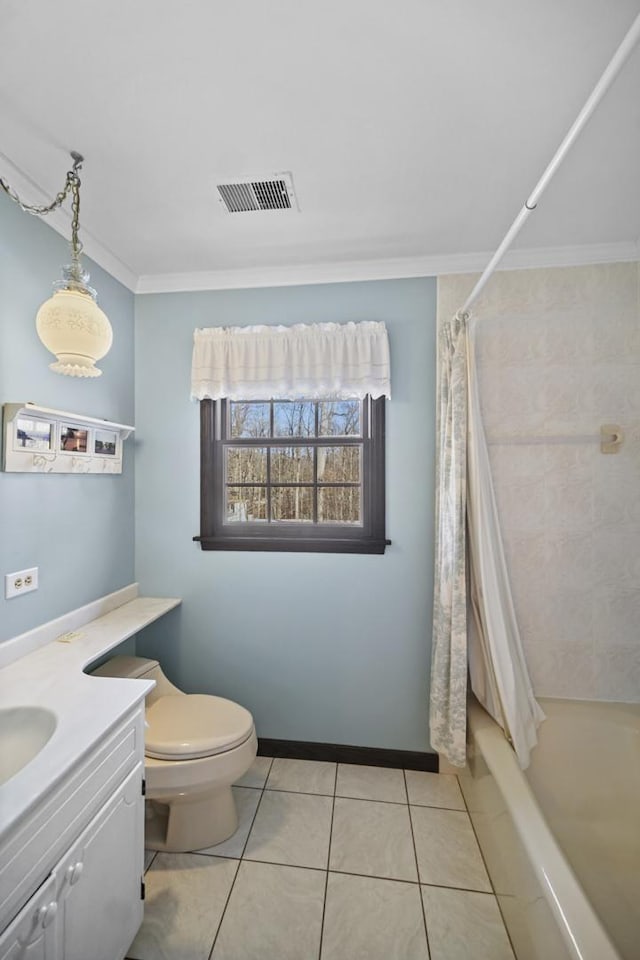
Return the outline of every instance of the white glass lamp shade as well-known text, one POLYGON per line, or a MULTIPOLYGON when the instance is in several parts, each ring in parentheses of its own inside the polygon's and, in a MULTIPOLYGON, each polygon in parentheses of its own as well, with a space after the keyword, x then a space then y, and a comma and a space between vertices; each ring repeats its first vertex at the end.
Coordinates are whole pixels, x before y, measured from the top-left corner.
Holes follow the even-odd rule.
POLYGON ((75 377, 99 377, 102 372, 94 363, 107 354, 112 344, 113 336, 112 329, 107 317, 88 292, 65 288, 57 290, 39 309, 36 318, 36 328, 41 341, 58 360, 49 366, 54 372, 75 377))

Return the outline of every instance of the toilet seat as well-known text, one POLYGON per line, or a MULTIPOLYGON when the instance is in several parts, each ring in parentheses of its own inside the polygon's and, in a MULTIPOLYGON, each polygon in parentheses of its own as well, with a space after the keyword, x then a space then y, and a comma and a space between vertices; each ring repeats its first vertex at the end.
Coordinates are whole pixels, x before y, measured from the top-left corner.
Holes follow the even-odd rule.
POLYGON ((146 712, 145 753, 151 758, 163 760, 182 760, 203 758, 228 751, 240 745, 250 737, 253 731, 253 719, 249 711, 233 701, 211 695, 184 694, 162 696, 152 704, 146 712))

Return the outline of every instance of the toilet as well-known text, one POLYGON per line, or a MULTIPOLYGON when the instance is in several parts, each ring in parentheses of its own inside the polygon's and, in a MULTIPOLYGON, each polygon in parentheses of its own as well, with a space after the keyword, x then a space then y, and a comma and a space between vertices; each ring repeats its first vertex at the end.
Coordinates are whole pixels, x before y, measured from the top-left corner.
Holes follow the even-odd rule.
POLYGON ((95 676, 155 680, 157 686, 146 696, 145 761, 147 816, 145 828, 145 846, 150 849, 174 852, 184 852, 206 848, 222 842, 235 832, 239 820, 231 787, 250 767, 257 753, 257 739, 252 716, 249 711, 232 701, 216 696, 184 693, 167 680, 157 660, 121 655, 111 659, 91 672, 95 676))

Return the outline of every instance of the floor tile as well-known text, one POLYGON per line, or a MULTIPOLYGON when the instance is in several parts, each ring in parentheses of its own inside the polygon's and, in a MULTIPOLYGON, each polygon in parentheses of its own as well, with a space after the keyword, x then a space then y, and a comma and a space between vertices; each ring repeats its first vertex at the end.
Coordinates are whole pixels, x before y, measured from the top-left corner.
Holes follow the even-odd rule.
POLYGON ((238 866, 238 861, 191 854, 172 854, 158 853, 146 877, 146 898, 143 924, 126 956, 135 960, 207 960, 217 931, 238 866))
POLYGON ((275 758, 266 785, 267 789, 301 792, 333 796, 334 792, 336 771, 336 763, 301 760, 297 759, 275 758))
POLYGON ((432 960, 514 960, 514 955, 509 942, 495 897, 490 894, 431 887, 422 887, 432 960))
POLYGON ((420 878, 423 883, 491 892, 491 887, 468 815, 464 812, 417 806, 410 806, 420 878))
POLYGON ((428 960, 429 956, 426 939, 423 914, 418 884, 330 873, 328 883, 321 960, 428 960))
POLYGON ((262 793, 259 789, 246 788, 234 786, 232 790, 235 798, 239 821, 237 830, 231 837, 221 843, 199 851, 201 853, 226 857, 241 858, 247 838, 249 834, 262 793))
POLYGON ((212 960, 303 960, 317 960, 320 943, 326 875, 322 872, 294 867, 242 861, 212 955, 212 960))
POLYGON ((417 880, 416 865, 409 817, 408 806, 381 802, 347 799, 336 797, 331 845, 330 869, 352 873, 401 880, 417 880))
POLYGON ((236 782, 236 786, 263 788, 268 776, 272 762, 272 757, 257 756, 254 760, 252 765, 247 772, 236 782))
POLYGON ((464 802, 457 778, 453 776, 419 771, 405 770, 408 795, 410 804, 462 810, 466 810, 464 802))
POLYGON ((339 764, 336 788, 336 795, 344 797, 382 801, 406 803, 407 797, 402 770, 363 765, 339 764))
POLYGON ((248 841, 245 853, 246 859, 326 869, 328 856, 333 798, 327 797, 265 790, 248 841))

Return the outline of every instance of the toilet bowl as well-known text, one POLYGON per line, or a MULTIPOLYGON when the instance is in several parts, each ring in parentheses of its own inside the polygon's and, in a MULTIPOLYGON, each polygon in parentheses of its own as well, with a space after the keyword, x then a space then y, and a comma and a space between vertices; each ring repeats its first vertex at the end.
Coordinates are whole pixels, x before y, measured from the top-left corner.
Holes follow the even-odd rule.
POLYGON ((179 852, 202 849, 220 843, 234 833, 238 823, 235 802, 231 787, 249 768, 257 753, 257 740, 252 717, 249 711, 232 701, 215 696, 183 693, 166 678, 157 661, 133 656, 116 656, 91 672, 95 676, 156 680, 156 687, 146 696, 145 761, 147 816, 145 827, 145 846, 150 849, 179 852))

